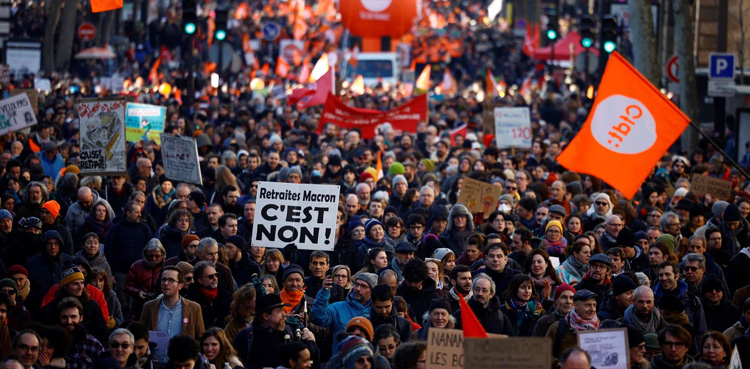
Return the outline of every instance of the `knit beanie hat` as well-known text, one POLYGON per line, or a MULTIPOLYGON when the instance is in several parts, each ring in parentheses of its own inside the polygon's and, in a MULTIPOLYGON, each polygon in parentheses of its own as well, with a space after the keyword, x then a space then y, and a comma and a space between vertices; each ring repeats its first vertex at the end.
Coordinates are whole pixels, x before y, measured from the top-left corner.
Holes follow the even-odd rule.
POLYGON ((16 283, 13 279, 7 278, 3 278, 5 279, 0 280, 0 289, 3 287, 9 287, 13 288, 13 290, 17 292, 18 290, 18 288, 16 283))
POLYGON ((561 222, 557 220, 553 220, 548 222, 545 228, 545 232, 549 230, 551 227, 555 226, 559 228, 561 232, 563 231, 563 227, 561 222))
POLYGON ((633 348, 640 345, 640 344, 645 342, 644 334, 641 330, 634 327, 628 324, 627 328, 628 344, 629 348, 633 348))
POLYGON ((351 327, 357 327, 363 330, 367 335, 368 341, 372 341, 374 337, 374 329, 372 323, 366 318, 357 316, 351 319, 347 324, 345 330, 348 332, 351 327))
POLYGON ((734 204, 729 204, 726 208, 724 212, 724 218, 723 218, 725 222, 738 221, 740 221, 742 217, 738 207, 734 204))
POLYGON ((406 178, 403 175, 399 174, 394 177, 393 178, 392 183, 392 187, 395 187, 396 184, 402 182, 406 184, 408 187, 408 182, 406 178))
POLYGON ((372 273, 360 273, 355 277, 355 281, 360 280, 362 280, 366 282, 370 287, 370 288, 374 288, 377 285, 378 281, 378 277, 376 274, 372 273))
POLYGON ((391 176, 395 176, 404 174, 405 173, 405 169, 404 165, 399 162, 395 162, 393 163, 392 163, 388 170, 388 174, 391 176))
MULTIPOLYGON (((643 231, 639 231, 635 233, 634 238, 636 242, 642 240, 647 240, 649 239, 647 233, 643 231)), ((618 237, 619 239, 619 235, 618 233, 618 237)))
POLYGON ((53 217, 53 218, 57 218, 59 214, 61 207, 58 202, 54 200, 52 200, 45 202, 42 206, 42 208, 48 210, 53 217))
POLYGON ((293 264, 291 264, 284 268, 284 270, 282 280, 283 282, 290 275, 295 273, 300 274, 303 279, 305 278, 304 272, 300 266, 293 264))
POLYGON ((427 170, 427 172, 433 172, 435 168, 435 163, 434 161, 430 159, 425 158, 420 160, 420 162, 424 164, 427 170))
POLYGON ((300 167, 298 166, 294 166, 289 169, 289 174, 295 173, 296 174, 301 178, 302 178, 302 172, 300 167))
POLYGON ((450 315, 452 312, 450 304, 447 299, 443 298, 437 298, 439 299, 434 299, 429 306, 429 307, 428 311, 432 312, 434 309, 438 309, 438 308, 446 310, 450 315))
POLYGON ((575 288, 568 284, 564 283, 555 288, 553 301, 555 301, 560 297, 563 292, 568 291, 569 291, 575 294, 576 292, 575 288))
POLYGON ((364 226, 364 225, 360 217, 356 215, 354 215, 349 219, 348 224, 348 229, 349 231, 353 231, 356 227, 360 226, 364 226))
POLYGON ((618 233, 617 242, 617 246, 622 247, 634 247, 635 243, 635 239, 632 233, 629 228, 625 227, 618 233))
POLYGON ((246 246, 246 242, 244 238, 242 236, 238 235, 234 235, 229 237, 225 240, 225 244, 227 243, 231 243, 241 250, 244 250, 246 246))
POLYGON ((349 369, 353 368, 356 361, 363 356, 373 357, 373 352, 367 341, 360 337, 352 335, 341 341, 339 345, 339 358, 340 358, 344 368, 349 369))
POLYGON ((72 265, 63 271, 61 280, 59 286, 63 287, 71 283, 76 280, 84 280, 85 278, 84 274, 81 271, 78 266, 72 265))
POLYGON ((368 219, 364 225, 365 225, 365 234, 368 235, 370 230, 376 225, 380 225, 385 231, 385 226, 384 228, 383 223, 376 219, 368 219))
POLYGON ((196 241, 200 241, 200 237, 194 234, 187 234, 182 238, 181 245, 182 249, 185 249, 191 242, 196 241))
POLYGON ((657 238, 657 242, 661 242, 668 246, 671 251, 675 253, 677 244, 676 240, 673 235, 668 234, 664 234, 657 238))
POLYGON ((374 179, 374 176, 370 173, 366 171, 360 174, 358 182, 361 183, 363 183, 369 179, 374 179))
POLYGON ((13 215, 6 209, 0 209, 0 220, 7 219, 13 219, 13 215))
POLYGON ((7 271, 5 275, 7 277, 11 277, 16 274, 22 274, 28 277, 28 272, 26 268, 20 265, 16 264, 16 265, 11 266, 7 271))
POLYGON ((613 285, 613 295, 618 296, 629 291, 635 290, 636 286, 632 279, 625 274, 621 274, 614 278, 613 285))
POLYGON ((725 210, 728 207, 729 203, 725 201, 718 201, 713 204, 712 209, 712 213, 714 217, 720 216, 725 210))

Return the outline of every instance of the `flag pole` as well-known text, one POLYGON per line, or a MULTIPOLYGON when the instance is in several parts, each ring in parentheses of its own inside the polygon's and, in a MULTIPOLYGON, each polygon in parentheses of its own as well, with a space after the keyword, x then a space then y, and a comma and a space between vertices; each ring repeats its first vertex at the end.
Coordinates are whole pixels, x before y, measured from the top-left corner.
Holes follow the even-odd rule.
POLYGON ((702 136, 717 150, 721 153, 723 157, 727 159, 733 167, 734 167, 748 179, 750 179, 750 175, 745 168, 741 166, 732 158, 715 142, 707 135, 701 130, 699 126, 692 121, 690 121, 690 125, 702 136))

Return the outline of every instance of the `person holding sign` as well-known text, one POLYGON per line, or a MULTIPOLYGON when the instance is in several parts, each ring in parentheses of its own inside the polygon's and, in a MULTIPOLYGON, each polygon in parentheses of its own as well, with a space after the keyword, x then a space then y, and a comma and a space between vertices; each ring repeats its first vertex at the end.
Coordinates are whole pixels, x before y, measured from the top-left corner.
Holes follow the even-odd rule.
POLYGON ((545 336, 553 340, 552 352, 554 358, 559 358, 562 352, 577 345, 577 336, 576 332, 581 331, 598 330, 600 321, 596 315, 597 301, 597 295, 590 291, 583 289, 576 292, 574 296, 574 303, 575 307, 562 319, 551 325, 545 336))

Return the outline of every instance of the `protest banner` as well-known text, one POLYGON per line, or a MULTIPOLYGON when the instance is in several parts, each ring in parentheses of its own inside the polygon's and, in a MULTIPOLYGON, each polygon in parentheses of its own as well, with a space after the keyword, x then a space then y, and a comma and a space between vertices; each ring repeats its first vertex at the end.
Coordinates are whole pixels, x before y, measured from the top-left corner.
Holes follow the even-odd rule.
POLYGON ((9 96, 14 96, 25 93, 28 97, 28 99, 31 104, 32 109, 35 114, 39 114, 38 105, 39 95, 37 89, 15 89, 9 91, 9 96))
POLYGON ((165 133, 161 133, 160 136, 162 161, 165 171, 166 177, 173 180, 187 182, 202 185, 202 178, 198 156, 197 145, 195 139, 191 137, 179 136, 165 133))
MULTIPOLYGON (((464 367, 464 336, 462 330, 454 329, 443 329, 431 327, 429 333, 427 344, 426 358, 427 362, 426 367, 433 369, 459 369, 464 367)), ((490 334, 489 336, 493 338, 508 338, 504 335, 490 334)))
POLYGON ((500 108, 494 108, 495 130, 495 135, 498 148, 531 148, 532 144, 532 137, 529 108, 528 107, 500 108))
POLYGON ((703 175, 696 175, 692 177, 690 190, 700 197, 708 193, 714 198, 727 201, 731 198, 732 182, 725 180, 703 175))
POLYGON ((373 139, 376 135, 376 129, 380 124, 389 123, 395 131, 416 133, 418 123, 427 119, 427 95, 421 95, 394 109, 385 112, 374 110, 353 108, 346 105, 339 99, 330 93, 325 104, 318 128, 320 134, 324 124, 331 123, 345 129, 360 128, 362 139, 373 139))
POLYGON ((491 213, 497 209, 499 198, 502 194, 502 188, 488 183, 479 181, 464 176, 460 193, 457 201, 465 205, 472 214, 482 213, 484 218, 487 219, 491 213))
POLYGON ((26 93, 20 93, 6 99, 0 100, 0 135, 20 130, 27 127, 37 124, 37 120, 32 107, 29 97, 26 93))
POLYGON ((126 140, 129 142, 137 142, 143 139, 147 141, 153 140, 160 145, 160 133, 163 132, 166 115, 166 107, 146 104, 134 103, 127 103, 126 110, 126 140))
POLYGON ((334 247, 335 232, 339 198, 339 185, 321 185, 263 182, 259 182, 256 199, 256 213, 253 230, 252 246, 283 248, 291 244, 296 245, 298 249, 332 251, 334 247))
POLYGON ((82 175, 93 174, 105 175, 118 174, 123 174, 127 172, 125 136, 125 101, 121 99, 82 99, 76 106, 80 122, 80 142, 81 148, 79 166, 82 175))
POLYGON ((34 81, 34 88, 35 90, 49 93, 52 92, 52 87, 50 79, 46 78, 35 78, 34 81))
POLYGON ((496 369, 501 363, 503 368, 514 369, 535 369, 552 367, 552 339, 540 337, 491 338, 465 338, 464 343, 465 367, 473 369, 496 369))
POLYGON ((591 331, 577 331, 578 347, 588 352, 591 357, 591 365, 596 368, 617 369, 630 369, 629 347, 626 328, 617 328, 613 329, 602 329, 591 331))

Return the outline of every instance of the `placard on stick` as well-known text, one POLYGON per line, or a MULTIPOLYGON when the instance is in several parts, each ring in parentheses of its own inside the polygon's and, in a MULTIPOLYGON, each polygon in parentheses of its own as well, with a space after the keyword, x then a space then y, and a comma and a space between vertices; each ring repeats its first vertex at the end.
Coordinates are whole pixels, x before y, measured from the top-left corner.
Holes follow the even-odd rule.
POLYGON ((591 364, 593 367, 607 369, 630 369, 629 349, 627 333, 627 329, 623 328, 616 328, 614 329, 603 329, 591 331, 581 331, 577 332, 578 346, 589 353, 591 357, 591 364))
POLYGON ((714 198, 718 198, 725 201, 731 199, 732 182, 730 181, 724 180, 703 175, 697 175, 692 177, 690 190, 700 196, 707 194, 705 193, 711 194, 714 198))
POLYGON ((96 174, 101 175, 122 174, 127 172, 125 137, 125 101, 121 99, 82 99, 76 106, 80 122, 80 133, 81 151, 79 165, 82 175, 96 174))
POLYGON ((191 137, 178 136, 161 132, 160 137, 162 147, 161 154, 166 176, 167 178, 202 185, 202 178, 199 164, 196 140, 191 137))
POLYGON ((512 337, 510 338, 468 338, 464 339, 465 367, 473 369, 497 369, 502 364, 502 368, 513 369, 544 369, 552 367, 552 339, 541 337, 512 337))
POLYGON ((465 205, 472 214, 483 213, 486 220, 491 213, 497 209, 499 198, 502 194, 502 188, 491 184, 464 177, 462 187, 457 201, 465 205))
MULTIPOLYGON (((426 367, 432 369, 460 369, 465 367, 464 362, 464 338, 462 330, 454 329, 450 329, 430 328, 427 344, 426 359, 427 360, 426 367)), ((492 338, 507 338, 507 335, 488 334, 492 338)))

